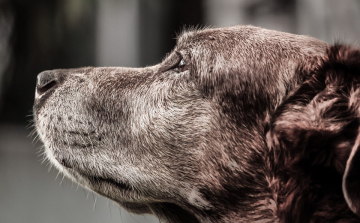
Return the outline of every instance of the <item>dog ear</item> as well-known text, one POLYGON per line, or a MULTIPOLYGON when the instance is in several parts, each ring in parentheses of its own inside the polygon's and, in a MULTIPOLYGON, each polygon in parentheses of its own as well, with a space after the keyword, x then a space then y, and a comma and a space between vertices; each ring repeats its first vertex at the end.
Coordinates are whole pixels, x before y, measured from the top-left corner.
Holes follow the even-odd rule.
POLYGON ((306 78, 302 84, 289 95, 275 111, 271 118, 269 131, 266 135, 270 152, 269 157, 271 171, 276 182, 281 182, 276 185, 272 185, 273 189, 278 192, 279 215, 289 222, 297 216, 301 219, 304 212, 310 216, 321 200, 330 194, 338 196, 340 201, 345 205, 344 197, 349 208, 360 217, 360 148, 360 95, 360 50, 345 46, 335 45, 328 49, 323 57, 314 59, 310 65, 308 64, 299 69, 302 76, 306 78))
POLYGON ((355 144, 347 161, 345 172, 343 178, 343 182, 342 186, 344 194, 345 199, 351 210, 359 216, 360 216, 360 160, 360 150, 359 152, 360 137, 357 137, 355 144))

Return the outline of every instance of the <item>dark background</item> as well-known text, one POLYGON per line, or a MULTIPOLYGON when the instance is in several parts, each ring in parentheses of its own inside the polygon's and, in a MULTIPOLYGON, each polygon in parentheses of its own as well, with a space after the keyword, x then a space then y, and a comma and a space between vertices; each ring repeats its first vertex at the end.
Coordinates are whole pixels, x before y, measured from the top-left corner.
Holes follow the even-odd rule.
POLYGON ((338 41, 358 46, 360 34, 360 1, 356 0, 186 0, 179 1, 161 0, 0 0, 0 223, 21 222, 37 223, 51 222, 158 222, 154 217, 130 215, 107 200, 91 193, 87 199, 88 192, 60 176, 55 181, 56 169, 47 173, 47 164, 41 165, 41 143, 32 143, 32 138, 28 136, 32 128, 27 127, 32 119, 32 112, 36 75, 43 70, 61 68, 70 68, 86 66, 129 66, 136 67, 157 64, 175 46, 176 34, 189 27, 217 27, 241 24, 249 24, 282 31, 313 36, 331 43, 338 41))

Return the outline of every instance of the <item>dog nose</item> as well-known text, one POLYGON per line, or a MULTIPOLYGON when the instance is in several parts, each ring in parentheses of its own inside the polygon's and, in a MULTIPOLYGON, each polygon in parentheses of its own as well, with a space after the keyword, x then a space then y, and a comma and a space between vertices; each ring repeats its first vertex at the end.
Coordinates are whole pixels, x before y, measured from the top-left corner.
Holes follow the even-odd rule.
POLYGON ((38 93, 41 94, 42 94, 55 87, 58 83, 58 79, 55 71, 44 71, 37 75, 37 84, 36 88, 38 93))

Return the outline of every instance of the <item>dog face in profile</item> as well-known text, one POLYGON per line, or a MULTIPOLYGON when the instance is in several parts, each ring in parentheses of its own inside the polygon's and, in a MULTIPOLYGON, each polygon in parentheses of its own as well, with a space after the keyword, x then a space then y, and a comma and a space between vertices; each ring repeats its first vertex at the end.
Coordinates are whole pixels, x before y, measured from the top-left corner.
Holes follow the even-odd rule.
POLYGON ((135 213, 153 213, 163 222, 359 222, 359 201, 358 176, 360 155, 357 151, 360 141, 358 134, 360 111, 359 95, 360 55, 358 50, 342 46, 331 46, 316 39, 247 26, 225 28, 197 30, 183 33, 179 38, 175 49, 160 63, 154 66, 142 68, 103 67, 45 71, 38 75, 34 109, 36 129, 45 147, 45 154, 52 164, 68 177, 87 188, 113 200, 129 211, 135 213))

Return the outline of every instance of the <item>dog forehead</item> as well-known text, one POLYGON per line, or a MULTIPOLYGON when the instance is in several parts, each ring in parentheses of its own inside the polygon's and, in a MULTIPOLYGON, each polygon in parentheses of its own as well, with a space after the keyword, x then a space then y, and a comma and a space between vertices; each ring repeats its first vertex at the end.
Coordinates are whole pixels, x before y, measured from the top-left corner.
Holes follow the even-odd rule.
POLYGON ((196 44, 206 45, 207 42, 211 41, 215 41, 221 39, 218 37, 224 37, 232 34, 235 35, 237 30, 233 28, 235 27, 230 27, 228 28, 215 28, 211 29, 207 28, 201 29, 192 29, 183 31, 177 38, 177 47, 180 48, 184 48, 196 44))
POLYGON ((258 27, 238 25, 238 26, 227 27, 223 28, 212 28, 194 29, 186 30, 179 35, 177 39, 177 47, 184 47, 189 45, 198 44, 214 43, 215 42, 223 44, 227 42, 237 42, 248 38, 253 39, 259 39, 266 38, 271 31, 271 36, 278 35, 280 36, 285 33, 278 32, 270 30, 263 29, 258 27))
POLYGON ((323 51, 327 44, 314 38, 307 36, 288 33, 256 27, 249 25, 240 25, 236 26, 221 28, 209 28, 186 30, 179 35, 177 39, 177 48, 187 48, 197 46, 204 48, 210 47, 232 50, 232 47, 240 47, 245 49, 249 47, 260 48, 269 48, 269 46, 276 47, 278 50, 280 46, 289 49, 301 49, 309 53, 309 54, 316 53, 323 51))

